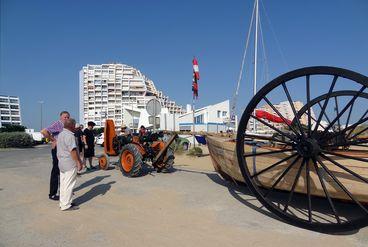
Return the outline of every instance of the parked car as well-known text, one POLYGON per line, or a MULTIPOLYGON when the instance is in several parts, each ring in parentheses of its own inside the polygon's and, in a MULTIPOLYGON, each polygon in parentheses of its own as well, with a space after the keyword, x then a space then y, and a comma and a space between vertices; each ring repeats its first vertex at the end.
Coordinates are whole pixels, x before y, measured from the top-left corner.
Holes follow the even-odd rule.
POLYGON ((102 146, 103 148, 104 144, 104 133, 102 133, 98 135, 95 137, 95 144, 98 145, 102 146))

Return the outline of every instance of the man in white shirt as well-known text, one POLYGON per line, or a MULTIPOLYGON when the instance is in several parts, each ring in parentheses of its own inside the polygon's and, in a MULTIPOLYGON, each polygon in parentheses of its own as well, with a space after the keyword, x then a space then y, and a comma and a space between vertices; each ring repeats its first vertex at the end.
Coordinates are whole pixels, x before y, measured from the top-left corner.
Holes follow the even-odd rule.
POLYGON ((59 161, 60 179, 60 207, 62 211, 66 211, 79 209, 79 207, 72 204, 73 189, 76 183, 77 169, 79 172, 82 168, 82 163, 78 152, 78 148, 76 144, 76 140, 73 132, 75 131, 75 125, 76 123, 74 119, 71 118, 65 121, 63 131, 59 134, 58 139, 58 143, 57 156, 59 161))

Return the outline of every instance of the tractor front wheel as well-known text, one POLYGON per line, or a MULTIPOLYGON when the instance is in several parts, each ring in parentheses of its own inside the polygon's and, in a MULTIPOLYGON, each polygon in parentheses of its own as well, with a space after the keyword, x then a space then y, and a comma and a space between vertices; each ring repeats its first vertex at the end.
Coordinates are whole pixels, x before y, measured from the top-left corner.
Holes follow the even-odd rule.
POLYGON ((164 166, 165 171, 168 172, 171 170, 172 170, 174 163, 175 156, 174 155, 174 151, 169 147, 167 150, 166 156, 165 157, 165 161, 166 159, 164 166))
POLYGON ((107 170, 109 166, 109 159, 107 155, 105 154, 101 156, 101 158, 100 156, 98 160, 99 164, 99 168, 102 170, 107 170))
POLYGON ((128 145, 124 145, 121 151, 119 161, 119 167, 121 171, 125 176, 132 177, 136 177, 141 175, 142 169, 142 156, 137 147, 133 144, 126 144, 128 145))

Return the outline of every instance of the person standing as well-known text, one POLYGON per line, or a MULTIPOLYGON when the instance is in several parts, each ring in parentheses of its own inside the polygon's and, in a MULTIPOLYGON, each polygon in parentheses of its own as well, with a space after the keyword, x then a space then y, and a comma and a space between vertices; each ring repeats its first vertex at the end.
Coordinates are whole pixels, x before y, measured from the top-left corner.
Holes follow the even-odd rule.
POLYGON ((147 134, 147 130, 144 125, 141 125, 139 131, 139 136, 143 136, 147 134))
POLYGON ((81 123, 76 129, 74 135, 76 137, 78 150, 80 156, 82 160, 84 156, 84 140, 83 142, 84 136, 83 127, 84 127, 81 123))
POLYGON ((57 141, 58 135, 62 132, 64 125, 65 121, 69 119, 70 118, 70 114, 66 111, 62 111, 59 116, 59 120, 53 123, 48 127, 40 131, 45 138, 47 138, 52 142, 51 147, 52 164, 53 164, 50 177, 50 184, 49 199, 54 200, 59 200, 59 196, 57 196, 57 193, 59 185, 59 177, 60 173, 58 165, 57 150, 57 141))
POLYGON ((132 134, 132 131, 124 124, 122 124, 120 134, 122 136, 127 136, 132 134))
POLYGON ((91 167, 86 167, 87 171, 91 169, 95 169, 94 165, 93 167, 92 164, 92 160, 95 155, 94 146, 94 136, 93 129, 95 125, 95 123, 91 121, 90 120, 87 124, 87 128, 84 131, 84 139, 85 147, 84 156, 87 160, 88 158, 89 166, 91 167))
MULTIPOLYGON (((83 135, 84 137, 83 127, 85 127, 81 124, 76 127, 75 129, 74 136, 75 136, 77 144, 77 150, 81 160, 82 160, 82 164, 85 165, 84 152, 84 140, 83 135)), ((79 176, 82 174, 79 172, 77 172, 77 175, 79 176)))
POLYGON ((76 210, 80 208, 72 203, 73 189, 76 183, 77 171, 80 171, 82 168, 82 163, 80 158, 76 141, 74 134, 75 130, 75 120, 71 118, 65 121, 63 131, 59 134, 58 141, 57 157, 59 161, 60 177, 60 209, 63 211, 76 210))

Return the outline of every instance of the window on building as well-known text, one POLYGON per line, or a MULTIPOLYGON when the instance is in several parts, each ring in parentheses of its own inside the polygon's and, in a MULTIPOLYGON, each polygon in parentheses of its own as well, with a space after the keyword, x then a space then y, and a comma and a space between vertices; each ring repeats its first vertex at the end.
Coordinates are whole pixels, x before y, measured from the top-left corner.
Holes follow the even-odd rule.
POLYGON ((222 113, 222 117, 226 117, 227 115, 227 111, 223 111, 222 113))
POLYGON ((221 116, 221 111, 217 111, 217 117, 220 118, 221 116))
POLYGON ((8 99, 6 98, 0 98, 0 102, 8 102, 8 99))
POLYGON ((11 105, 10 108, 13 109, 19 109, 18 105, 11 105))
POLYGON ((10 99, 10 103, 18 103, 18 100, 16 99, 10 99))
POLYGON ((1 119, 2 120, 10 120, 10 117, 6 116, 2 116, 1 119))
POLYGON ((4 108, 8 109, 10 107, 8 105, 4 104, 0 104, 0 108, 4 108))
POLYGON ((195 117, 195 123, 197 124, 204 123, 203 114, 200 115, 195 117))
POLYGON ((2 114, 9 115, 11 113, 8 111, 1 110, 0 113, 2 114))

